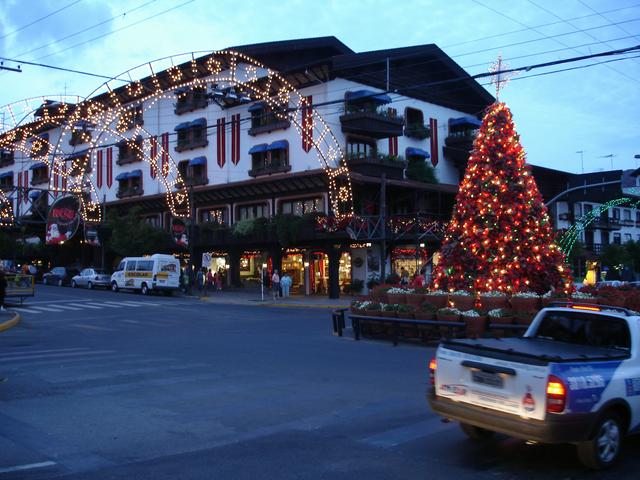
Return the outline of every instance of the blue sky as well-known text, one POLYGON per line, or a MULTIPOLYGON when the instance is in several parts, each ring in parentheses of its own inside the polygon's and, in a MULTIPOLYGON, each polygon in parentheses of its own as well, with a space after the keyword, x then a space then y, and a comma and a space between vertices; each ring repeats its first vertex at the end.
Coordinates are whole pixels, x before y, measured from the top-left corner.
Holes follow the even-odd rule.
MULTIPOLYGON (((177 53, 221 49, 234 45, 319 36, 334 35, 355 51, 363 51, 435 43, 471 74, 483 73, 500 53, 512 68, 640 45, 640 0, 491 0, 415 1, 288 0, 235 1, 219 0, 0 0, 0 56, 42 63, 113 76, 147 61, 177 53)), ((582 153, 585 172, 613 168, 634 168, 640 165, 640 121, 640 51, 626 55, 596 59, 528 72, 515 78, 500 96, 511 107, 529 163, 580 173, 582 153), (623 58, 619 61, 556 73, 550 71, 623 58)), ((0 72, 0 106, 34 96, 64 93, 86 96, 101 84, 101 79, 24 65, 22 73, 0 72)))

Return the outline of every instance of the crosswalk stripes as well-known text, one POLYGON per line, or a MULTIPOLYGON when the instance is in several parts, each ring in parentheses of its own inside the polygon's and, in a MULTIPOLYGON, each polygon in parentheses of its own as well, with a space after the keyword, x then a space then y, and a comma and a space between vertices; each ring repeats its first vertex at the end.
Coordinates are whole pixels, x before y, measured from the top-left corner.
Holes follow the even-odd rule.
POLYGON ((19 307, 19 308, 16 307, 11 309, 19 313, 43 313, 40 311, 34 310, 32 309, 19 307))
POLYGON ((54 308, 59 308, 64 310, 68 310, 79 311, 83 309, 79 307, 75 307, 67 305, 58 304, 54 306, 56 307, 54 308))
POLYGON ((95 304, 89 303, 84 303, 82 304, 71 304, 69 305, 76 306, 81 306, 85 308, 94 309, 103 309, 104 307, 95 304))
POLYGON ((29 308, 46 312, 52 312, 59 313, 63 311, 57 308, 41 306, 32 306, 29 308))

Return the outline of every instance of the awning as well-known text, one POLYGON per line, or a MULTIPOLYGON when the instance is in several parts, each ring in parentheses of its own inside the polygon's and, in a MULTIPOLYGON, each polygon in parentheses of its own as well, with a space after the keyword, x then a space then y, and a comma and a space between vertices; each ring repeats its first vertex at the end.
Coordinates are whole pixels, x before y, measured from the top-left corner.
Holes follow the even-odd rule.
POLYGON ((128 174, 125 172, 118 174, 115 178, 116 181, 122 181, 127 179, 128 178, 128 174))
POLYGON ((206 165, 206 161, 207 161, 205 156, 198 156, 200 157, 196 157, 190 160, 188 164, 189 166, 206 165))
POLYGON ((265 109, 267 107, 267 103, 263 101, 259 101, 249 107, 248 110, 250 112, 261 110, 265 109))
POLYGON ((140 169, 138 169, 128 173, 127 178, 138 178, 142 177, 142 170, 140 169))
POLYGON ((43 162, 37 162, 39 163, 32 164, 29 168, 29 170, 34 170, 40 168, 47 168, 47 164, 43 162))
POLYGON ((359 101, 363 102, 370 101, 381 105, 384 104, 390 103, 393 101, 389 95, 381 93, 376 93, 375 91, 364 89, 361 90, 349 91, 346 94, 345 99, 350 102, 359 101))
POLYGON ((43 192, 38 190, 32 190, 29 194, 29 198, 33 200, 35 200, 39 198, 43 192))
POLYGON ((177 131, 189 128, 190 124, 189 122, 185 122, 178 124, 174 129, 174 131, 177 131))
POLYGON ((185 86, 186 87, 181 87, 176 89, 174 92, 176 95, 184 93, 188 91, 189 91, 190 88, 185 86))
POLYGON ((430 158, 430 154, 426 151, 421 149, 412 147, 408 147, 407 149, 406 147, 406 157, 413 157, 430 158))
POLYGON ((455 118, 449 119, 449 127, 456 126, 460 126, 464 125, 474 127, 481 127, 482 122, 474 117, 466 116, 465 117, 455 118))
POLYGON ((287 141, 285 140, 279 140, 281 141, 272 142, 268 148, 268 150, 273 150, 288 149, 289 145, 287 141))
POLYGON ((261 145, 257 145, 251 148, 248 153, 251 154, 266 152, 269 148, 270 147, 266 144, 259 144, 261 145))
POLYGON ((207 123, 207 122, 206 118, 202 117, 195 120, 190 123, 190 127, 202 127, 202 126, 206 127, 207 123))
POLYGON ((8 171, 10 172, 5 172, 1 174, 0 175, 0 179, 9 178, 9 177, 13 178, 13 171, 8 171))

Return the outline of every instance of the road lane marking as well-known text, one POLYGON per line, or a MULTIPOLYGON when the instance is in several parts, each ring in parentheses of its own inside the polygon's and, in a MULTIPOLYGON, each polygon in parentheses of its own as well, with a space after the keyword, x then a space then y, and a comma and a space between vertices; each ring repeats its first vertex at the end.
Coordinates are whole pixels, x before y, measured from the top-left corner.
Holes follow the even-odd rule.
POLYGON ((11 356, 11 357, 23 355, 29 355, 47 353, 60 353, 72 351, 91 351, 85 347, 74 347, 72 348, 51 349, 37 350, 33 350, 18 352, 5 352, 0 354, 0 358, 11 356))
POLYGON ((38 468, 42 468, 50 466, 56 465, 56 462, 50 461, 43 462, 29 464, 21 465, 10 467, 0 468, 0 473, 8 473, 13 472, 33 469, 38 468))
POLYGON ((56 305, 55 308, 60 308, 66 310, 72 310, 77 311, 82 310, 81 308, 67 305, 56 305))
POLYGON ((161 306, 161 304, 150 302, 146 302, 126 301, 119 302, 125 305, 137 307, 140 306, 161 306))
POLYGON ((86 304, 82 304, 72 303, 74 304, 69 304, 73 306, 86 308, 93 309, 101 309, 104 307, 92 305, 86 304))
POLYGON ((124 306, 118 303, 112 302, 101 302, 101 304, 109 307, 118 308, 124 308, 124 306))
POLYGON ((88 329, 94 330, 109 331, 115 331, 115 329, 105 327, 101 327, 93 325, 79 324, 71 324, 71 326, 88 329))
POLYGON ((55 308, 40 306, 34 306, 30 308, 34 309, 49 312, 62 313, 60 312, 64 311, 57 308, 55 308))
POLYGON ((56 353, 41 355, 32 355, 13 358, 0 358, 0 363, 12 362, 17 361, 21 361, 45 358, 55 360, 62 360, 69 357, 84 355, 99 355, 108 353, 113 355, 117 351, 109 350, 97 350, 95 351, 76 352, 60 353, 56 353))

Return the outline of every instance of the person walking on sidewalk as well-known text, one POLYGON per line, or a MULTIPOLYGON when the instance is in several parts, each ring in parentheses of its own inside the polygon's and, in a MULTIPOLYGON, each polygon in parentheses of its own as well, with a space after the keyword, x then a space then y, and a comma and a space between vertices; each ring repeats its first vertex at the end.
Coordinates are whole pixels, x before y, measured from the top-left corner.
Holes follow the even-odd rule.
POLYGON ((281 281, 282 297, 285 298, 289 298, 290 288, 292 284, 292 278, 285 272, 282 276, 281 281))
POLYGON ((278 273, 278 270, 276 269, 273 274, 271 278, 271 284, 273 293, 273 297, 275 303, 280 290, 280 277, 278 273))
POLYGON ((196 274, 196 282, 197 288, 200 293, 202 293, 204 286, 204 274, 202 269, 198 269, 197 273, 196 274))

